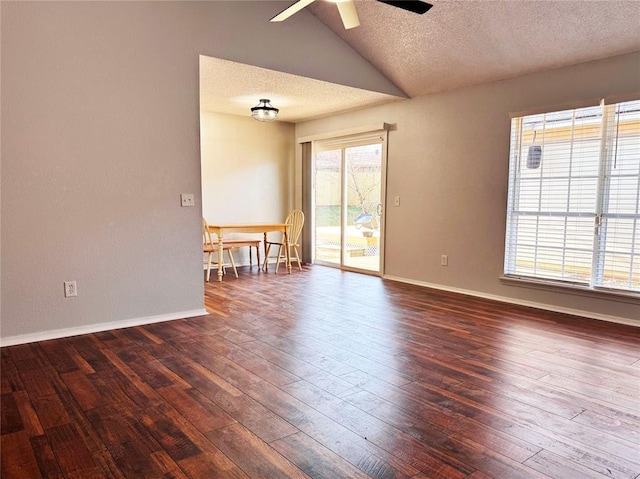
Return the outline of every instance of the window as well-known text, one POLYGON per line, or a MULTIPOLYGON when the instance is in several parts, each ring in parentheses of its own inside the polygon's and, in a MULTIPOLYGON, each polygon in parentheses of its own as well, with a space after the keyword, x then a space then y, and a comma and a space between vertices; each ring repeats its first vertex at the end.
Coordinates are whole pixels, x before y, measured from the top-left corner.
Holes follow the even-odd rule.
POLYGON ((504 272, 506 277, 526 278, 575 284, 585 287, 640 292, 640 100, 621 103, 554 112, 513 118, 511 124, 509 191, 504 272))

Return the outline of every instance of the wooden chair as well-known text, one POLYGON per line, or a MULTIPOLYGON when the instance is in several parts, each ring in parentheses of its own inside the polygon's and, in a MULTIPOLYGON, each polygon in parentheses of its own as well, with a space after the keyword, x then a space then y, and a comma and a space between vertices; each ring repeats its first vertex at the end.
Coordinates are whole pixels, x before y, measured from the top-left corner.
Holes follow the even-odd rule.
POLYGON ((261 263, 260 256, 260 246, 261 240, 246 238, 248 239, 236 239, 224 240, 224 244, 227 244, 237 248, 248 246, 249 248, 249 254, 250 266, 252 266, 252 248, 256 248, 257 264, 259 268, 261 263))
MULTIPOLYGON (((291 254, 291 250, 292 248, 300 271, 302 271, 301 262, 298 249, 299 243, 298 243, 304 223, 304 213, 300 210, 292 210, 286 218, 285 223, 289 225, 288 233, 289 249, 290 247, 289 256, 293 261, 291 254)), ((286 254, 284 241, 284 237, 281 242, 276 242, 266 241, 265 261, 262 268, 266 271, 268 268, 268 262, 270 249, 272 245, 278 245, 278 252, 276 262, 276 273, 278 272, 278 268, 281 260, 286 260, 286 254)))
MULTIPOLYGON (((202 221, 203 241, 203 252, 208 255, 207 258, 207 266, 206 281, 209 282, 213 254, 218 254, 218 242, 213 242, 206 220, 203 217, 202 221)), ((233 245, 223 244, 223 255, 225 250, 228 256, 236 278, 238 277, 237 271, 232 253, 233 245)), ((223 273, 224 271, 224 267, 229 265, 223 263, 223 273)))

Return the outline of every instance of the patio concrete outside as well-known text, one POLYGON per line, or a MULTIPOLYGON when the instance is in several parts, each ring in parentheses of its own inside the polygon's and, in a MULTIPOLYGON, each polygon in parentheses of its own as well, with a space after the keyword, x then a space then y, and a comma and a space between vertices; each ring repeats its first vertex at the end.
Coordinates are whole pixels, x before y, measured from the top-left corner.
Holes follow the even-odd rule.
MULTIPOLYGON (((348 226, 346 230, 346 248, 344 260, 345 266, 372 271, 378 271, 380 259, 379 244, 379 229, 374 230, 367 228, 357 228, 354 226, 348 226)), ((321 261, 338 264, 340 263, 341 228, 337 226, 316 227, 315 232, 316 243, 315 248, 315 259, 321 261)))

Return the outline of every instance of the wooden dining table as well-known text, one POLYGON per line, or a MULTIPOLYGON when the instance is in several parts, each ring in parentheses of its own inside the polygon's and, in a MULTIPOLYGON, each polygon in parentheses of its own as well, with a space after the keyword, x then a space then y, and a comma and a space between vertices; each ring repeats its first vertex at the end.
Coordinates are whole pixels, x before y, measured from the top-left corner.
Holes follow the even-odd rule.
POLYGON ((266 252, 267 232, 282 232, 285 252, 287 270, 290 275, 291 271, 291 265, 289 245, 288 230, 289 225, 286 223, 253 223, 251 224, 208 224, 209 231, 216 234, 218 238, 218 281, 222 281, 223 277, 223 243, 225 234, 231 232, 256 233, 264 233, 265 262, 267 259, 266 252))

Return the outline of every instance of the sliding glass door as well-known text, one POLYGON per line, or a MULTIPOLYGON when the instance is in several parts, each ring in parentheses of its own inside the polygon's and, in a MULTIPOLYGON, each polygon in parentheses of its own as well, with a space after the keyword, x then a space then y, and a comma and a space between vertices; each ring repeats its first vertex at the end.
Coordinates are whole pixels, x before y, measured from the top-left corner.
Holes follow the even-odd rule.
POLYGON ((385 145, 383 134, 378 133, 364 136, 319 142, 314 144, 314 157, 313 180, 315 196, 314 201, 314 259, 317 263, 374 274, 382 274, 382 243, 384 167, 385 145))

